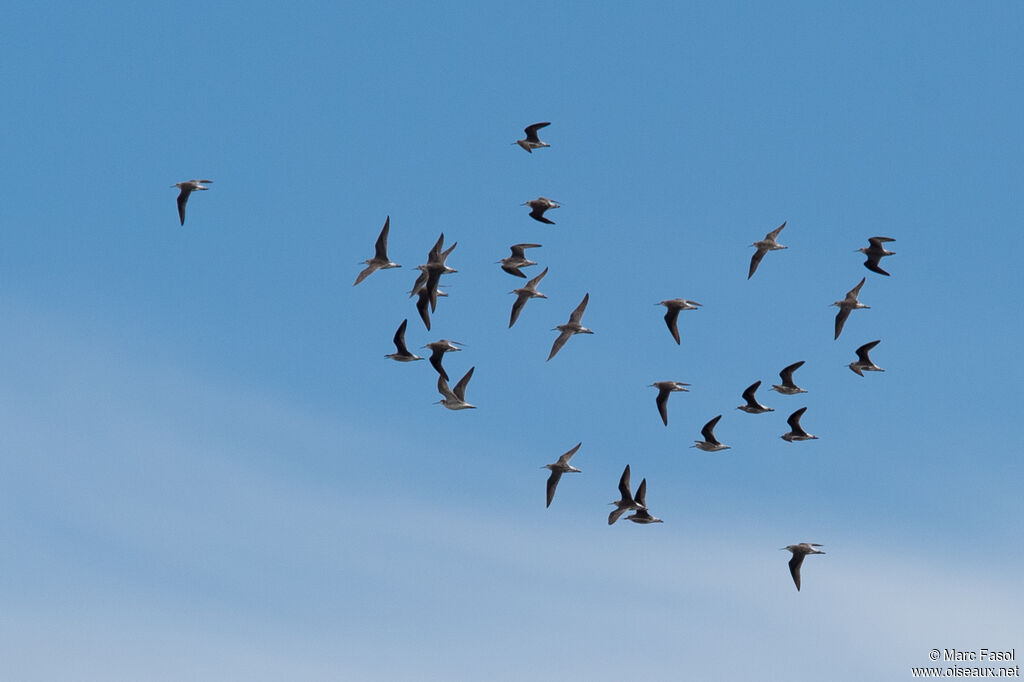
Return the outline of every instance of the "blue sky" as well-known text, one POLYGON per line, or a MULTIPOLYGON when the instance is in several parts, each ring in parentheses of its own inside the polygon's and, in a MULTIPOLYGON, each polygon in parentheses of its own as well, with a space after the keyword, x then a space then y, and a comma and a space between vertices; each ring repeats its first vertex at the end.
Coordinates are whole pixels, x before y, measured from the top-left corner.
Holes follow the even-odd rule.
POLYGON ((5 95, 0 262, 0 604, 0 678, 25 680, 530 679, 782 679, 798 664, 830 680, 907 679, 933 648, 1023 648, 1020 524, 1023 439, 1016 408, 1021 380, 1018 255, 1024 9, 1012 3, 867 3, 841 8, 806 3, 650 4, 367 4, 137 5, 106 2, 12 7, 0 31, 0 79, 5 95), (479 409, 454 413, 440 408, 431 366, 386 361, 395 327, 407 317, 410 348, 445 337, 466 343, 444 361, 454 380, 475 365, 467 396, 479 409), (456 247, 430 333, 406 293, 439 232, 456 247), (515 242, 542 243, 529 254, 550 271, 513 329, 506 328, 517 280, 495 265, 515 242), (627 462, 661 525, 605 524, 618 477, 627 462), (351 286, 388 214, 393 268, 351 286), (857 250, 874 234, 893 237, 888 279, 865 270, 857 250), (587 327, 547 363, 554 332, 588 291, 587 327), (544 508, 544 464, 583 441, 549 509, 544 508), (819 541, 828 554, 807 558, 798 594, 778 547, 819 541), (672 342, 656 302, 680 296, 704 305, 680 316, 681 346, 672 342), (834 302, 866 275, 863 303, 833 341, 834 302), (786 220, 780 243, 748 282, 749 245, 786 220), (191 196, 185 226, 178 226, 173 182, 210 177, 212 190, 191 196), (877 338, 878 373, 859 378, 846 368, 857 346, 877 338), (669 428, 660 424, 650 383, 663 379, 692 384, 669 399, 669 428), (780 440, 788 413, 807 405, 803 425, 820 440, 791 444, 780 440), (765 390, 796 359, 805 395, 789 397, 765 390), (690 449, 703 424, 718 413, 722 454, 690 449), (543 195, 562 201, 548 226, 531 220, 521 202, 543 195), (758 378, 770 415, 741 414, 740 392, 758 378), (551 147, 529 155, 511 144, 536 120, 551 147))

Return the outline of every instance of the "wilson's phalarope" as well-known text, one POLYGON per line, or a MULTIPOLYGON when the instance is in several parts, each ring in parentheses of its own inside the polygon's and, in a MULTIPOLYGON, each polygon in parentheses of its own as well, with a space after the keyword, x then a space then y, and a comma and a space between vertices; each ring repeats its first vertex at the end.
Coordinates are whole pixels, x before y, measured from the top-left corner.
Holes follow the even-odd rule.
POLYGON ((539 275, 529 280, 524 287, 516 289, 511 292, 517 294, 517 298, 512 307, 509 325, 509 329, 514 325, 527 301, 531 298, 537 297, 547 299, 546 295, 536 290, 536 287, 539 282, 548 272, 547 266, 539 275))
POLYGON ((714 428, 723 415, 718 415, 705 424, 701 431, 704 441, 695 441, 694 447, 707 452, 713 452, 731 448, 719 442, 714 435, 714 428))
POLYGON ((675 381, 661 381, 650 384, 660 390, 656 399, 656 403, 660 415, 665 426, 668 426, 667 402, 671 392, 688 392, 687 383, 675 381))
POLYGON ((539 122, 528 126, 524 130, 526 137, 527 138, 515 141, 519 146, 531 153, 533 149, 547 147, 551 147, 548 143, 541 141, 538 136, 538 130, 549 125, 551 122, 539 122))
POLYGON ((858 251, 868 256, 864 263, 865 267, 872 271, 887 276, 891 274, 880 267, 880 261, 882 257, 895 255, 895 252, 886 250, 882 243, 896 241, 892 238, 877 236, 869 238, 869 242, 870 246, 858 249, 858 251))
POLYGON ((823 545, 816 543, 805 543, 794 545, 790 545, 779 550, 787 550, 792 553, 792 557, 788 563, 791 575, 798 591, 799 591, 801 586, 800 569, 806 555, 811 554, 824 554, 825 552, 815 549, 823 545))
POLYGON ((746 401, 745 405, 739 406, 736 408, 748 413, 757 414, 774 411, 774 409, 761 404, 757 400, 755 396, 756 391, 761 384, 760 379, 745 389, 741 397, 746 401))
POLYGON ((618 486, 620 493, 620 499, 609 503, 617 507, 609 515, 607 524, 611 525, 615 523, 624 512, 639 509, 640 505, 634 498, 630 490, 630 466, 627 464, 620 479, 618 486))
POLYGON ((442 339, 427 344, 423 347, 433 350, 429 360, 431 365, 435 368, 441 378, 448 380, 448 376, 442 365, 443 354, 447 352, 455 352, 463 350, 454 345, 459 342, 453 342, 446 339, 442 339))
POLYGON ((525 256, 525 249, 542 247, 538 244, 530 244, 525 243, 512 245, 510 248, 512 255, 499 261, 504 271, 517 277, 526 278, 526 275, 521 272, 520 268, 538 264, 525 256))
POLYGON ((669 330, 677 344, 681 344, 677 323, 678 317, 681 310, 695 310, 702 305, 698 302, 680 298, 661 301, 658 305, 665 306, 667 310, 664 319, 669 330))
POLYGON ((183 226, 185 218, 185 212, 186 204, 191 193, 198 190, 206 190, 210 189, 201 183, 208 183, 212 184, 213 180, 201 179, 192 179, 192 180, 176 183, 171 187, 176 187, 181 190, 177 198, 177 206, 181 225, 183 226))
POLYGON ((592 330, 581 325, 581 320, 589 300, 589 293, 587 293, 575 310, 571 313, 569 321, 565 324, 559 325, 555 328, 561 332, 554 342, 547 361, 551 360, 565 344, 570 337, 580 333, 593 334, 592 330))
POLYGON ((537 199, 531 200, 523 203, 531 208, 530 217, 538 221, 548 224, 555 224, 553 221, 543 216, 547 210, 560 208, 560 204, 546 197, 538 197, 537 199))
POLYGON ((784 395, 793 395, 807 392, 806 390, 799 387, 794 383, 793 377, 793 373, 803 365, 806 361, 798 361, 784 368, 780 373, 780 377, 782 381, 782 385, 772 385, 772 389, 784 395))
POLYGON ((443 376, 439 376, 437 386, 438 391, 444 398, 436 403, 442 405, 448 409, 453 410, 474 409, 477 407, 465 401, 465 396, 466 388, 474 372, 475 367, 471 367, 469 371, 463 376, 453 389, 449 389, 447 382, 443 376))
POLYGON ((379 269, 385 269, 401 267, 400 265, 391 261, 387 254, 387 243, 389 232, 389 224, 390 220, 388 216, 375 244, 375 256, 362 262, 368 266, 358 274, 353 286, 357 285, 374 272, 379 269))
POLYGON ((787 422, 791 430, 780 437, 788 442, 809 440, 819 438, 808 433, 800 426, 800 420, 807 408, 806 406, 797 410, 788 417, 787 422))
POLYGON ((405 337, 405 333, 407 325, 407 319, 404 319, 398 328, 393 338, 393 342, 396 347, 396 353, 386 355, 385 357, 401 362, 409 362, 423 359, 423 358, 410 352, 406 346, 405 337))
POLYGON ((640 524, 663 523, 662 519, 657 518, 650 514, 646 505, 646 479, 644 478, 639 486, 635 497, 635 501, 639 506, 634 513, 626 517, 627 520, 640 524))
POLYGON ((788 248, 788 247, 778 244, 776 240, 779 234, 786 227, 786 222, 783 222, 780 226, 766 235, 764 239, 755 242, 750 245, 756 247, 756 251, 751 258, 748 275, 748 280, 752 277, 764 256, 767 251, 779 250, 788 248))
POLYGON ((851 370, 862 377, 864 371, 886 371, 876 365, 869 357, 869 352, 880 343, 880 339, 865 344, 856 349, 858 360, 848 365, 851 370))
POLYGON ((843 300, 835 302, 831 305, 839 308, 835 320, 835 334, 834 339, 838 339, 849 315, 852 310, 859 309, 867 309, 871 307, 861 303, 857 300, 860 291, 867 278, 863 278, 858 284, 848 292, 843 300))
POLYGON ((545 465, 540 468, 548 468, 552 472, 547 480, 546 491, 546 507, 549 507, 553 499, 557 485, 563 473, 574 472, 581 472, 581 470, 570 465, 569 461, 582 445, 581 441, 570 450, 561 455, 555 463, 545 465))

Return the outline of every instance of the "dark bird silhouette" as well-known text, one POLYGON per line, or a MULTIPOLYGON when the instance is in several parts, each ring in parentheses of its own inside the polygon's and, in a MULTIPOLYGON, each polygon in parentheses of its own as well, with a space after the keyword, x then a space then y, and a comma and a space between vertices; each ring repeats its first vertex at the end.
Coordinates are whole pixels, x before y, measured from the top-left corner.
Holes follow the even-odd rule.
POLYGON ((192 180, 176 183, 171 186, 181 189, 176 201, 181 226, 183 226, 185 219, 185 211, 187 202, 191 193, 198 190, 207 190, 210 189, 201 183, 208 183, 212 184, 212 180, 202 179, 192 179, 192 180))
POLYGON ((869 238, 869 246, 858 249, 858 251, 866 255, 867 259, 863 262, 866 268, 882 275, 888 276, 891 274, 880 267, 880 259, 887 256, 895 255, 895 252, 886 250, 882 243, 896 241, 892 238, 877 236, 869 238))

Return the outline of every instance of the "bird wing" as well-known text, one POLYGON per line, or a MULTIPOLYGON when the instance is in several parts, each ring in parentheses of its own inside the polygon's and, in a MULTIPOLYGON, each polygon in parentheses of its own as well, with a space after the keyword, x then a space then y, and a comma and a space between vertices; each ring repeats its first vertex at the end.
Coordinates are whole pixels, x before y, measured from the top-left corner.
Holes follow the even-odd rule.
POLYGON ((755 397, 755 393, 762 381, 758 380, 747 388, 743 393, 742 397, 750 407, 760 407, 755 397))
POLYGON ((850 315, 851 309, 849 308, 840 307, 840 308, 836 315, 835 322, 835 326, 834 339, 838 339, 847 319, 850 315))
POLYGON ((438 295, 438 287, 441 274, 441 271, 435 268, 428 269, 426 281, 424 288, 429 297, 430 307, 431 312, 435 312, 438 295))
POLYGON ((580 304, 576 308, 570 315, 570 323, 580 324, 583 315, 589 301, 589 293, 586 293, 580 304))
POLYGON ((508 273, 522 278, 526 278, 526 275, 516 266, 506 264, 502 264, 501 269, 508 273))
POLYGON ((714 428, 723 415, 718 415, 705 424, 701 431, 702 436, 706 442, 716 445, 721 445, 714 435, 714 428))
POLYGON ((752 277, 765 254, 768 250, 759 247, 751 258, 748 274, 748 280, 752 277))
POLYGON ((877 236, 869 238, 869 242, 872 247, 881 248, 883 243, 895 241, 895 239, 886 237, 877 236))
POLYGON ((792 557, 788 563, 791 575, 798 591, 800 590, 801 581, 800 574, 800 570, 805 554, 794 552, 792 557))
POLYGON ((859 293, 866 280, 866 276, 852 289, 847 293, 845 298, 852 301, 856 301, 859 295, 859 293))
POLYGON ((546 268, 537 276, 529 280, 524 288, 536 290, 537 285, 543 278, 548 272, 548 267, 544 267, 546 268))
POLYGON ((420 288, 418 292, 419 295, 416 307, 423 322, 428 332, 431 328, 429 308, 429 294, 428 290, 424 288, 420 288))
POLYGON ((180 224, 183 225, 185 218, 185 209, 188 198, 192 190, 189 188, 182 187, 177 199, 177 206, 180 219, 180 224))
POLYGON ((560 456, 558 462, 562 464, 567 464, 574 454, 578 451, 582 444, 582 441, 575 446, 571 449, 560 456))
POLYGON ((775 241, 779 234, 786 226, 787 222, 785 220, 781 225, 766 235, 765 240, 775 241))
POLYGON ((360 272, 352 286, 355 286, 359 284, 371 274, 379 269, 379 265, 375 264, 370 264, 364 269, 360 272))
POLYGON ((792 432, 799 435, 806 435, 806 432, 802 428, 800 424, 800 420, 807 408, 806 406, 797 410, 790 415, 787 420, 787 423, 790 427, 792 432))
POLYGON ((428 264, 439 262, 441 257, 441 252, 444 241, 444 235, 442 231, 438 240, 428 253, 428 264))
POLYGON ((549 507, 553 499, 557 485, 562 475, 562 471, 557 469, 552 469, 550 476, 547 480, 546 491, 546 498, 547 500, 546 507, 549 507))
POLYGON ((890 274, 879 266, 881 254, 870 254, 864 263, 866 268, 872 271, 886 276, 890 276, 890 274))
POLYGON ((439 376, 437 386, 439 393, 446 399, 455 401, 458 400, 457 396, 450 389, 444 376, 439 376))
POLYGON ((410 298, 418 293, 423 287, 427 279, 427 271, 421 266, 419 266, 420 270, 420 274, 418 275, 410 292, 409 291, 410 298))
POLYGON ((622 500, 632 502, 633 500, 632 494, 630 490, 630 466, 627 464, 620 479, 618 486, 622 500))
POLYGON ((534 219, 541 222, 548 224, 555 224, 553 221, 543 216, 548 207, 533 207, 529 215, 534 219))
POLYGON ((780 373, 780 377, 782 380, 784 385, 789 386, 796 386, 793 382, 793 373, 803 365, 806 361, 799 361, 784 368, 780 373))
POLYGON ((455 242, 447 249, 440 253, 439 264, 444 265, 446 262, 447 258, 450 254, 456 247, 459 242, 455 242))
POLYGON ((869 352, 880 343, 880 340, 876 340, 871 342, 867 343, 856 349, 856 353, 860 361, 869 364, 873 364, 869 357, 869 352))
POLYGON ((642 508, 646 508, 646 479, 644 478, 641 482, 637 489, 636 494, 634 497, 634 502, 642 508))
POLYGON ((549 354, 548 361, 555 356, 573 334, 569 331, 562 331, 558 337, 555 340, 549 354))
POLYGON ((526 302, 530 298, 529 294, 523 293, 519 293, 516 300, 513 304, 510 317, 509 328, 511 328, 517 320, 526 302))
POLYGON ((627 509, 626 507, 619 507, 612 511, 609 515, 608 520, 608 524, 611 525, 615 523, 627 509))
POLYGON ((663 422, 665 426, 668 426, 668 422, 667 403, 671 389, 667 387, 659 387, 659 392, 656 401, 657 406, 663 422))
POLYGON ((514 244, 510 247, 511 253, 513 258, 521 258, 525 259, 525 249, 532 248, 538 248, 542 245, 529 243, 514 244))
POLYGON ((390 261, 387 255, 387 243, 389 231, 389 216, 388 216, 377 240, 375 244, 375 258, 386 262, 390 261))
POLYGON ((475 365, 465 374, 455 386, 453 391, 455 395, 460 401, 465 402, 465 393, 469 382, 473 375, 475 369, 475 365))
POLYGON ((446 381, 448 380, 448 376, 442 365, 442 361, 444 352, 441 348, 433 348, 429 362, 439 374, 440 377, 446 381))
POLYGON ((393 338, 393 342, 399 354, 404 355, 408 355, 410 354, 407 348, 404 337, 407 325, 407 319, 404 319, 397 329, 393 338))
POLYGON ((668 307, 667 311, 664 317, 667 326, 677 345, 681 343, 680 336, 677 325, 678 317, 681 309, 677 307, 668 307))
POLYGON ((528 126, 524 130, 527 141, 532 142, 539 143, 538 130, 551 124, 548 122, 539 122, 528 126))

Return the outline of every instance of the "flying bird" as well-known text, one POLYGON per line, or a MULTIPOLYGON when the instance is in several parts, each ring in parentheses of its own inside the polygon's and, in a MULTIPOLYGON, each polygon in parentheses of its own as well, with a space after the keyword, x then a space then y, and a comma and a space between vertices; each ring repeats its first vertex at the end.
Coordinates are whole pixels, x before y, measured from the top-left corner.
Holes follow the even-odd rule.
POLYGON ((620 493, 620 499, 609 503, 615 505, 616 509, 609 514, 608 520, 608 524, 611 525, 615 523, 624 512, 639 509, 641 505, 635 500, 630 490, 630 466, 627 464, 620 479, 618 486, 620 493))
POLYGON ((880 261, 882 257, 895 255, 895 252, 886 250, 882 243, 896 241, 892 238, 877 236, 869 238, 869 246, 858 249, 858 251, 866 255, 867 259, 863 262, 866 268, 882 275, 888 276, 891 274, 880 267, 880 261))
POLYGON ((541 141, 538 136, 538 130, 549 125, 551 122, 539 122, 528 126, 524 129, 525 139, 517 140, 516 143, 528 152, 532 153, 533 149, 545 147, 551 147, 548 143, 541 141))
POLYGON ((857 309, 867 309, 871 307, 858 301, 858 295, 867 278, 863 278, 858 284, 846 294, 843 300, 835 302, 831 305, 839 308, 835 320, 835 334, 834 339, 838 339, 848 317, 851 311, 857 309))
POLYGON ((529 280, 524 287, 516 289, 511 292, 517 294, 517 298, 512 307, 509 325, 509 329, 514 325, 527 301, 532 298, 538 297, 547 299, 547 296, 536 289, 538 283, 548 272, 547 266, 539 275, 529 280))
POLYGON ((695 441, 694 447, 707 452, 713 452, 731 448, 725 445, 718 441, 714 434, 714 428, 723 415, 718 415, 705 424, 701 431, 704 441, 695 441))
POLYGON ((417 310, 428 332, 431 328, 430 314, 429 307, 429 298, 430 298, 428 290, 424 287, 418 291, 418 299, 416 305, 417 310))
POLYGON ((666 312, 664 319, 669 330, 677 345, 681 343, 677 323, 678 317, 681 310, 695 310, 702 305, 698 302, 680 298, 675 299, 665 300, 657 304, 666 307, 666 312))
POLYGON ((858 360, 852 362, 847 366, 855 373, 862 377, 864 371, 886 371, 876 365, 869 357, 869 352, 880 343, 880 339, 865 344, 856 349, 858 360))
POLYGON ((455 345, 458 342, 453 342, 446 339, 442 339, 426 344, 423 348, 430 348, 432 351, 429 361, 438 373, 440 377, 447 381, 449 377, 448 376, 442 365, 443 354, 447 352, 455 352, 463 350, 455 345))
POLYGON ((626 519, 635 523, 641 524, 662 523, 662 519, 657 518, 650 514, 646 505, 646 479, 644 478, 638 488, 635 498, 635 502, 639 506, 634 513, 626 517, 626 519))
POLYGON ((825 554, 825 552, 815 549, 823 545, 816 543, 805 543, 807 542, 796 545, 790 545, 779 550, 788 550, 793 554, 788 564, 792 578, 798 591, 800 590, 801 584, 800 569, 806 555, 811 554, 825 554))
POLYGON ((581 333, 593 334, 592 330, 581 325, 581 320, 589 300, 589 293, 587 293, 577 307, 571 314, 568 322, 553 329, 560 330, 560 335, 555 340, 547 360, 552 359, 565 344, 571 336, 581 333))
POLYGON ((208 183, 212 184, 213 180, 201 179, 194 179, 177 183, 171 186, 181 189, 177 199, 177 207, 181 225, 183 226, 185 218, 185 212, 186 204, 191 193, 197 190, 206 190, 210 189, 201 183, 208 183))
POLYGON ((375 256, 362 262, 368 266, 358 274, 353 286, 357 285, 374 272, 379 269, 385 269, 401 267, 398 263, 391 262, 387 254, 387 243, 389 231, 389 216, 387 216, 385 223, 381 231, 375 244, 375 256))
POLYGON ((553 225, 555 222, 543 216, 547 210, 559 208, 561 205, 546 197, 539 197, 536 199, 525 202, 520 205, 525 205, 531 207, 530 217, 540 222, 553 225))
POLYGON ((764 239, 755 242, 750 245, 756 247, 756 251, 751 258, 748 275, 748 281, 752 276, 758 267, 766 252, 771 251, 785 249, 789 247, 778 244, 776 240, 779 234, 786 227, 786 222, 783 222, 780 226, 766 235, 764 239))
POLYGON ((756 391, 761 384, 760 379, 745 389, 741 397, 746 401, 745 405, 739 406, 736 408, 748 413, 757 414, 774 411, 774 409, 761 404, 757 400, 755 396, 756 391))
POLYGON ((407 325, 407 319, 404 319, 397 329, 393 338, 393 342, 396 347, 396 353, 386 355, 385 357, 401 362, 409 362, 423 359, 423 358, 410 352, 406 346, 405 337, 405 333, 407 325))
POLYGON ((786 367, 780 371, 780 377, 782 381, 782 385, 773 385, 771 389, 785 395, 793 395, 807 392, 806 390, 799 387, 794 383, 793 377, 793 373, 803 365, 806 361, 798 361, 786 367))
POLYGON ((561 455, 555 463, 545 465, 540 468, 546 468, 550 469, 551 473, 547 481, 546 490, 546 507, 549 507, 553 499, 557 485, 563 473, 574 472, 581 472, 581 470, 570 465, 569 461, 582 445, 581 442, 568 451, 561 455))
POLYGON ((525 257, 525 250, 529 248, 538 248, 542 246, 540 244, 523 243, 510 246, 511 256, 502 259, 499 263, 501 264, 502 270, 517 277, 526 278, 526 275, 521 272, 520 268, 538 264, 537 263, 525 257))
POLYGON ((447 257, 459 243, 455 242, 448 249, 441 251, 445 240, 442 232, 439 238, 428 254, 428 262, 417 266, 420 273, 410 292, 410 297, 419 293, 421 289, 426 288, 429 298, 431 313, 436 309, 440 276, 444 274, 450 274, 458 271, 446 264, 447 257))
POLYGON ((787 422, 791 430, 780 437, 788 442, 809 440, 819 438, 808 433, 800 426, 800 420, 807 408, 806 406, 795 411, 788 417, 787 422))
POLYGON ((688 392, 687 383, 675 381, 660 381, 652 384, 650 386, 658 388, 659 392, 656 401, 659 413, 665 426, 668 426, 667 402, 671 392, 688 392))
MULTIPOLYGON (((421 287, 416 294, 418 298, 416 305, 417 310, 427 330, 431 330, 430 309, 429 305, 430 301, 430 294, 426 287, 421 287)), ((447 297, 449 294, 439 289, 436 292, 438 297, 447 297)))
POLYGON ((441 404, 446 408, 452 410, 474 409, 477 407, 465 401, 465 396, 466 388, 474 372, 475 367, 471 367, 469 371, 463 376, 453 389, 449 389, 446 379, 441 375, 438 379, 437 388, 443 399, 434 404, 441 404))

